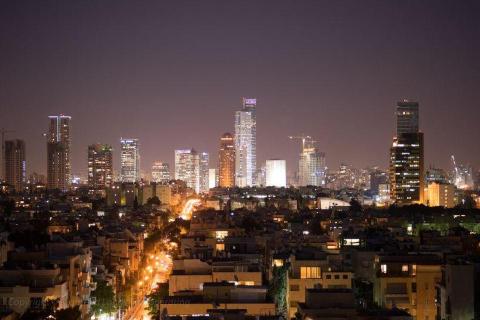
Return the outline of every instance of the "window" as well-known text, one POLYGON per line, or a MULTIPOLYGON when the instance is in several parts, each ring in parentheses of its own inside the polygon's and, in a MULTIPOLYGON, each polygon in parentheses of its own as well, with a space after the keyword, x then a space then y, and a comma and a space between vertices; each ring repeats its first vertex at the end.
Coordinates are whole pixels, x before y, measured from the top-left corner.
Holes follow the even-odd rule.
POLYGON ((380 270, 381 268, 381 273, 386 274, 387 272, 387 266, 386 264, 382 264, 380 270))
POLYGON ((408 265, 402 265, 402 272, 408 272, 408 269, 409 271, 408 265))
POLYGON ((340 275, 336 274, 334 276, 335 279, 339 279, 340 277, 340 275))
POLYGON ((216 246, 216 250, 219 251, 224 251, 225 249, 225 244, 223 243, 217 243, 216 246))
POLYGON ((320 267, 301 267, 300 270, 300 275, 301 279, 317 278, 321 278, 321 274, 320 267))
POLYGON ((343 279, 348 279, 348 275, 346 274, 344 274, 343 277, 343 279))
POLYGON ((412 264, 412 275, 416 275, 416 267, 418 267, 414 264, 413 266, 412 264))
POLYGON ((327 276, 326 274, 326 279, 331 279, 331 275, 329 273, 327 276))
POLYGON ((299 285, 290 285, 290 291, 299 291, 299 285))
POLYGON ((411 285, 411 289, 412 293, 416 293, 416 282, 412 282, 411 285))

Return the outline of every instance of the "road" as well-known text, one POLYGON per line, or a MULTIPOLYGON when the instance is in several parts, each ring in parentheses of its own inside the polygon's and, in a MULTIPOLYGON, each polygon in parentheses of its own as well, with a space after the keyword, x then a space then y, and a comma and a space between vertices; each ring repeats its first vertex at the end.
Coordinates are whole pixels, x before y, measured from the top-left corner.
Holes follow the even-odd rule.
POLYGON ((193 212, 195 208, 201 204, 201 200, 199 199, 190 199, 188 200, 187 200, 183 208, 181 214, 180 212, 180 217, 185 220, 190 220, 193 212))
MULTIPOLYGON (((148 264, 145 268, 147 274, 143 281, 139 281, 138 286, 140 286, 140 290, 144 290, 144 297, 152 292, 157 287, 157 283, 167 282, 172 266, 172 258, 166 249, 155 255, 150 255, 148 258, 148 264)), ((129 320, 149 320, 151 319, 148 313, 147 306, 148 306, 147 302, 143 299, 137 303, 128 319, 129 320)), ((167 248, 168 244, 166 244, 167 248)))

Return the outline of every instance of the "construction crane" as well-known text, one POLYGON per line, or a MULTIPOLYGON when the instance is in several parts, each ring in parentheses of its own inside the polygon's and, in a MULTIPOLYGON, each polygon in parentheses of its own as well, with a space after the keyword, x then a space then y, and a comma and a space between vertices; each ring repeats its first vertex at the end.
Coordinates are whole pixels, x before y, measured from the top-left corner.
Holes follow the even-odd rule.
POLYGON ((5 135, 9 133, 13 133, 15 131, 13 130, 7 130, 3 128, 0 129, 1 139, 1 151, 0 160, 1 158, 0 166, 1 164, 0 175, 1 173, 0 179, 5 179, 5 155, 5 135))
POLYGON ((451 158, 453 165, 455 177, 454 178, 454 184, 457 185, 459 184, 460 177, 458 167, 457 167, 454 155, 451 155, 451 158))
POLYGON ((305 147, 307 143, 310 148, 318 141, 312 140, 314 139, 310 136, 306 135, 302 135, 300 136, 289 136, 289 140, 290 138, 292 140, 297 139, 302 141, 302 153, 305 149, 305 147))

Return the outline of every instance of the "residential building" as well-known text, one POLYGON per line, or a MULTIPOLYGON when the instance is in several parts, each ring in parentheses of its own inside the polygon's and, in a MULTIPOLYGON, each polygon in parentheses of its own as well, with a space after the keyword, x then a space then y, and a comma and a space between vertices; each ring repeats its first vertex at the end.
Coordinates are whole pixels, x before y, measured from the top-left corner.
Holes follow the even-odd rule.
POLYGON ((15 191, 20 192, 25 188, 26 180, 26 165, 25 146, 25 142, 22 140, 7 140, 4 147, 5 153, 3 157, 5 166, 4 170, 5 174, 5 182, 14 188, 15 191))
POLYGON ((49 116, 49 131, 47 135, 47 189, 58 189, 64 191, 68 190, 71 184, 71 137, 70 132, 71 116, 60 115, 58 116, 49 116))
POLYGON ((121 182, 136 182, 140 180, 140 162, 139 143, 139 139, 120 139, 121 147, 121 182))
POLYGON ((95 144, 88 146, 88 184, 90 188, 95 189, 103 189, 107 188, 111 186, 113 182, 113 170, 112 151, 112 147, 108 145, 104 144, 95 144))

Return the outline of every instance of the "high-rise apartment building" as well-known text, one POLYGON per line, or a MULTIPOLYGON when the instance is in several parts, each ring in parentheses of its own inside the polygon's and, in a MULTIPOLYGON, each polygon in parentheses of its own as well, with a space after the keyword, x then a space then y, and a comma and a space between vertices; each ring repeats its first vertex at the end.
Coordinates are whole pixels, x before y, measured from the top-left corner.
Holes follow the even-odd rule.
POLYGON ((140 162, 139 143, 139 139, 123 139, 123 137, 120 141, 121 145, 121 182, 136 182, 140 180, 140 162))
POLYGON ((163 162, 159 161, 155 161, 153 165, 152 166, 151 177, 152 175, 152 182, 159 183, 167 183, 170 179, 170 168, 168 163, 163 162))
POLYGON ((235 184, 240 187, 254 186, 256 182, 255 180, 256 168, 256 99, 243 98, 243 106, 242 110, 236 112, 235 117, 235 176, 236 174, 235 184))
POLYGON ((405 100, 397 104, 396 116, 397 132, 390 150, 390 190, 392 200, 399 204, 424 203, 424 152, 423 133, 419 131, 419 106, 417 102, 412 102, 405 100))
POLYGON ((314 186, 324 186, 326 182, 326 167, 325 154, 322 152, 320 152, 315 148, 314 143, 310 137, 305 137, 302 141, 302 151, 300 155, 298 171, 298 182, 299 186, 305 186, 309 185, 314 186))
POLYGON ((282 187, 286 187, 286 161, 277 159, 271 159, 266 161, 266 186, 282 187))
POLYGON ((201 152, 199 155, 199 192, 201 193, 205 193, 209 191, 209 154, 205 152, 201 152))
POLYGON ((57 116, 49 116, 49 131, 47 137, 47 189, 58 189, 64 191, 70 187, 71 183, 71 140, 70 129, 71 118, 70 116, 61 115, 57 116))
POLYGON ((219 176, 219 187, 233 187, 235 184, 235 144, 233 135, 229 133, 224 133, 220 139, 219 160, 219 170, 218 168, 219 176))
POLYGON ((113 180, 113 172, 112 149, 111 145, 101 144, 94 144, 88 146, 88 184, 90 188, 95 189, 104 189, 112 186, 113 180))
POLYGON ((188 187, 192 189, 197 193, 208 192, 209 180, 209 172, 208 168, 209 158, 209 154, 204 152, 200 153, 193 149, 184 149, 180 150, 175 150, 175 179, 184 181, 188 187))
POLYGON ((3 156, 5 168, 4 169, 5 175, 5 179, 6 183, 13 187, 15 191, 19 192, 23 190, 25 186, 26 180, 26 169, 25 148, 25 144, 23 140, 9 140, 5 141, 4 152, 4 156, 3 156))

